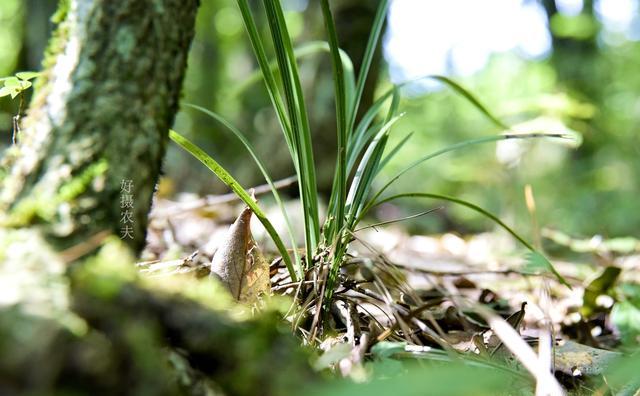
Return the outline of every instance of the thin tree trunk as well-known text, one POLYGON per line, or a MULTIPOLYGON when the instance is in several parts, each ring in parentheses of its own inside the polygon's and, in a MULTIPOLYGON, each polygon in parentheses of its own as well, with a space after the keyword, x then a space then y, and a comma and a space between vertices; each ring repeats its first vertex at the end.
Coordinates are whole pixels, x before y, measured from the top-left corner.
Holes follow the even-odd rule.
POLYGON ((546 14, 553 47, 552 63, 557 73, 559 81, 574 94, 589 98, 599 94, 599 86, 593 82, 599 80, 593 77, 597 71, 597 54, 598 50, 596 40, 599 28, 594 15, 594 4, 592 0, 584 1, 581 16, 591 19, 595 27, 592 33, 585 37, 559 37, 551 27, 554 19, 560 14, 555 0, 540 0, 546 14))

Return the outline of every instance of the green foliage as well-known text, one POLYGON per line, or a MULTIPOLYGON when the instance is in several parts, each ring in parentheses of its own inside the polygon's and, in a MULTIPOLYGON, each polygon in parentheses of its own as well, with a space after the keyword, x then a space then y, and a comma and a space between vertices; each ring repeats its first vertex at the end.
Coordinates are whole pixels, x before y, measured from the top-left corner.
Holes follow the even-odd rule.
MULTIPOLYGON (((529 215, 522 199, 523 184, 531 184, 535 191, 539 223, 585 239, 595 234, 608 238, 636 235, 640 218, 629 197, 638 195, 640 166, 636 158, 638 116, 633 110, 634 94, 640 87, 640 80, 630 65, 640 59, 640 43, 618 38, 617 44, 606 43, 589 53, 568 55, 555 50, 550 59, 534 61, 524 60, 511 53, 493 55, 485 68, 471 77, 459 79, 476 94, 491 104, 491 109, 516 130, 530 118, 546 122, 545 132, 566 133, 570 130, 578 133, 581 140, 573 144, 549 146, 541 141, 508 143, 519 150, 511 163, 498 157, 499 151, 489 146, 459 153, 454 157, 439 160, 438 177, 424 177, 416 170, 411 177, 397 182, 392 192, 397 193, 408 190, 435 191, 452 196, 458 196, 491 210, 503 218, 510 218, 523 234, 530 236, 529 215), (558 71, 558 63, 565 61, 568 69, 589 68, 588 81, 580 81, 584 90, 571 89, 569 84, 579 79, 573 72, 565 79, 558 71)), ((406 98, 401 105, 410 109, 396 127, 411 131, 428 130, 428 134, 416 133, 400 158, 391 161, 380 176, 391 177, 406 166, 406 158, 416 158, 424 154, 424 148, 431 150, 476 137, 491 126, 483 116, 461 98, 444 90, 434 90, 420 97, 406 98)), ((481 215, 452 207, 447 213, 447 227, 452 223, 462 232, 476 232, 484 229, 485 223, 481 215)), ((414 232, 442 232, 446 228, 441 218, 430 221, 409 223, 414 232)), ((419 210, 408 201, 404 210, 419 210)))
MULTIPOLYGON (((256 20, 246 0, 238 0, 238 5, 268 93, 277 116, 297 175, 305 228, 306 266, 311 265, 311 258, 321 251, 326 255, 320 259, 331 264, 326 287, 326 301, 330 302, 351 234, 368 210, 380 203, 404 196, 417 196, 443 199, 466 206, 492 219, 527 247, 544 267, 566 284, 548 260, 533 248, 528 242, 490 212, 461 199, 426 193, 405 194, 379 199, 382 193, 403 174, 427 160, 450 151, 482 143, 515 138, 557 137, 564 138, 564 134, 552 133, 509 134, 476 139, 452 145, 418 160, 402 171, 369 199, 375 178, 407 142, 410 136, 406 136, 389 151, 387 147, 391 129, 403 115, 399 113, 400 97, 398 87, 393 87, 377 99, 357 123, 356 118, 364 89, 364 85, 382 29, 389 1, 382 1, 378 7, 358 77, 354 76, 350 59, 338 48, 338 39, 330 6, 327 0, 321 2, 334 78, 334 92, 336 111, 337 146, 335 172, 327 217, 320 234, 317 185, 308 112, 302 90, 296 56, 280 2, 275 0, 263 0, 275 56, 275 63, 267 59, 265 42, 259 33, 256 20), (376 121, 385 109, 382 121, 376 121)), ((171 138, 189 151, 208 167, 249 205, 257 209, 256 214, 276 243, 293 278, 300 277, 304 265, 296 255, 295 271, 281 241, 270 223, 245 191, 227 172, 205 153, 176 132, 171 131, 171 138)), ((444 76, 429 76, 446 85, 470 103, 495 125, 506 130, 511 129, 491 112, 473 95, 459 84, 444 76)), ((236 135, 251 155, 270 185, 286 219, 287 215, 265 167, 246 138, 234 127, 220 116, 203 108, 196 107, 224 125, 236 135)))
POLYGON ((50 19, 52 23, 58 24, 62 22, 66 17, 68 13, 70 5, 70 0, 60 0, 58 4, 58 8, 54 14, 52 15, 50 19))
POLYGON ((0 78, 0 82, 2 82, 3 86, 0 90, 0 97, 6 96, 10 95, 12 99, 13 99, 32 86, 31 80, 39 76, 39 73, 35 72, 18 72, 15 76, 11 77, 0 78))
POLYGON ((619 278, 621 271, 620 267, 610 266, 605 268, 599 276, 588 284, 584 291, 583 300, 583 305, 581 308, 581 313, 584 317, 588 317, 594 313, 603 309, 598 303, 598 297, 603 296, 613 296, 613 289, 619 278))
POLYGON ((304 214, 306 249, 307 257, 312 257, 319 240, 319 226, 317 202, 317 189, 309 124, 292 45, 288 34, 282 11, 278 2, 270 1, 264 1, 268 16, 269 26, 274 43, 284 97, 277 85, 276 79, 269 66, 263 43, 261 39, 249 6, 246 0, 239 0, 238 3, 252 46, 261 69, 268 92, 277 114, 298 176, 298 183, 304 214))

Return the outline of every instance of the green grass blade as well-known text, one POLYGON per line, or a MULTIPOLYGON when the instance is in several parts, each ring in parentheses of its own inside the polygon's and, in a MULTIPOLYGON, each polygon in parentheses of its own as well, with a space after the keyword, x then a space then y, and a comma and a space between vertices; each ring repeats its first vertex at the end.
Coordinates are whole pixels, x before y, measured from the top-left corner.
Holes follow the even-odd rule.
POLYGON ((396 115, 398 109, 400 97, 398 88, 394 86, 374 102, 370 109, 365 113, 354 134, 355 138, 349 147, 347 167, 348 172, 351 172, 356 161, 364 148, 374 137, 380 128, 377 126, 369 127, 369 126, 388 98, 391 97, 391 103, 384 122, 381 124, 383 125, 396 115))
POLYGON ((399 90, 393 89, 392 101, 385 119, 385 123, 376 136, 369 145, 361 160, 353 180, 351 188, 356 190, 354 194, 350 193, 347 203, 349 210, 347 228, 352 231, 355 226, 357 220, 364 206, 366 197, 371 187, 373 181, 379 170, 379 166, 388 138, 389 132, 391 127, 402 115, 396 116, 399 104, 399 90))
MULTIPOLYGON (((297 60, 322 52, 330 53, 331 50, 328 42, 323 41, 310 41, 310 42, 302 44, 294 49, 294 55, 297 60)), ((343 72, 345 76, 345 84, 347 96, 347 102, 350 103, 348 96, 349 92, 355 90, 355 80, 352 60, 346 52, 341 49, 338 49, 343 67, 343 72)), ((237 84, 225 94, 229 97, 235 97, 240 95, 253 85, 263 79, 262 70, 257 70, 249 75, 248 77, 237 84)), ((274 76, 279 74, 277 60, 273 59, 268 62, 270 71, 274 76)))
POLYGON ((263 225, 271 237, 279 251, 293 281, 295 282, 298 278, 290 257, 281 239, 275 229, 262 210, 249 194, 226 170, 207 154, 197 146, 174 130, 169 130, 169 136, 170 138, 206 166, 225 184, 248 206, 249 206, 255 215, 263 225))
POLYGON ((566 136, 561 134, 527 133, 529 134, 507 134, 484 137, 470 140, 451 145, 416 160, 411 164, 402 170, 387 182, 373 197, 367 207, 363 212, 363 214, 372 206, 377 198, 380 197, 383 192, 402 176, 414 168, 426 161, 444 154, 467 147, 475 145, 509 139, 549 138, 566 138, 566 136))
POLYGON ((347 157, 347 171, 351 172, 356 161, 362 150, 368 141, 375 136, 375 132, 368 132, 371 130, 370 126, 375 118, 382 108, 386 101, 394 95, 397 91, 397 87, 394 86, 385 92, 383 95, 376 99, 372 105, 363 116, 355 130, 352 134, 348 136, 347 157))
POLYGON ((348 220, 345 227, 352 230, 356 223, 354 221, 359 215, 364 203, 364 200, 378 169, 378 165, 385 147, 390 128, 403 116, 399 115, 392 118, 383 126, 369 145, 357 169, 353 179, 347 200, 348 220))
POLYGON ((238 138, 250 154, 258 167, 270 188, 273 195, 283 215, 290 238, 297 270, 299 276, 301 275, 302 267, 296 247, 295 234, 283 202, 263 162, 260 160, 251 144, 240 131, 224 118, 218 114, 200 106, 192 104, 184 104, 187 106, 197 110, 211 117, 224 126, 238 138))
POLYGON ((370 112, 374 106, 380 106, 379 101, 384 101, 389 97, 394 89, 400 90, 401 88, 425 79, 432 79, 440 82, 444 84, 455 92, 459 93, 464 98, 482 114, 487 118, 495 125, 504 130, 509 130, 512 128, 509 126, 488 110, 488 108, 477 98, 470 92, 459 84, 448 77, 437 75, 428 75, 409 80, 399 84, 390 89, 378 99, 370 109, 370 112))
POLYGON ((333 18, 329 5, 328 0, 321 0, 321 6, 328 36, 331 53, 336 107, 337 129, 337 153, 334 182, 330 201, 333 203, 329 206, 336 213, 329 213, 335 217, 335 225, 336 229, 341 229, 343 225, 344 221, 347 184, 347 162, 346 158, 347 142, 347 108, 344 71, 339 51, 339 47, 337 35, 333 18))
POLYGON ((347 168, 348 174, 352 172, 359 158, 364 150, 384 124, 382 121, 371 126, 363 133, 359 134, 358 138, 349 148, 347 159, 347 168))
POLYGON ((439 75, 432 75, 428 78, 434 79, 443 83, 448 86, 468 100, 471 104, 497 126, 508 131, 510 127, 504 123, 497 117, 490 112, 474 95, 464 88, 459 84, 451 79, 447 77, 439 75))
POLYGON ((379 167, 378 172, 386 167, 390 160, 400 151, 413 135, 414 132, 410 132, 399 142, 396 144, 382 160, 380 163, 379 167))
POLYGON ((404 193, 390 196, 376 202, 374 206, 378 205, 401 198, 408 197, 428 198, 433 199, 444 200, 464 206, 477 212, 492 220, 510 234, 538 258, 542 257, 548 270, 555 275, 559 282, 570 288, 571 288, 567 281, 562 277, 551 263, 527 241, 501 220, 495 215, 485 209, 467 201, 457 198, 439 194, 427 193, 414 192, 410 193, 404 193))
POLYGON ((358 78, 356 83, 356 87, 349 117, 349 122, 347 126, 348 130, 352 130, 355 123, 358 110, 368 74, 373 58, 376 49, 381 35, 389 5, 389 0, 381 0, 376 13, 372 26, 371 31, 363 57, 363 60, 358 74, 358 78))
POLYGON ((347 167, 350 169, 362 149, 367 132, 371 123, 388 98, 396 91, 398 91, 403 87, 412 83, 425 79, 434 79, 443 83, 455 91, 459 93, 466 99, 493 123, 503 129, 508 130, 511 128, 501 121, 494 115, 472 94, 456 82, 444 76, 432 75, 428 75, 407 81, 391 88, 378 98, 374 102, 362 118, 349 142, 348 149, 348 164, 352 165, 347 167))
POLYGON ((274 45, 278 64, 281 74, 284 91, 284 96, 292 129, 293 141, 298 153, 298 165, 300 172, 300 181, 299 185, 304 213, 305 225, 305 233, 307 257, 311 258, 318 244, 320 233, 318 214, 316 177, 308 118, 305 105, 296 62, 282 9, 278 0, 264 0, 268 22, 274 45))
MULTIPOLYGON (((286 114, 285 107, 280 94, 274 75, 271 71, 264 47, 249 6, 246 0, 238 0, 238 4, 248 35, 262 74, 269 96, 276 111, 277 116, 283 130, 289 149, 292 153, 292 156, 296 156, 294 144, 293 146, 291 123, 286 114)), ((295 159, 293 163, 297 166, 295 159)))
POLYGON ((392 105, 388 115, 388 120, 378 132, 367 148, 360 163, 352 181, 346 203, 347 219, 343 227, 337 230, 337 237, 333 253, 332 263, 328 277, 325 292, 326 301, 330 302, 332 298, 340 267, 342 261, 347 249, 347 244, 344 239, 343 233, 347 230, 353 230, 356 224, 355 219, 359 218, 359 214, 363 207, 365 199, 375 176, 378 172, 380 160, 381 160, 389 134, 389 130, 402 115, 395 116, 389 119, 397 110, 397 106, 392 105))

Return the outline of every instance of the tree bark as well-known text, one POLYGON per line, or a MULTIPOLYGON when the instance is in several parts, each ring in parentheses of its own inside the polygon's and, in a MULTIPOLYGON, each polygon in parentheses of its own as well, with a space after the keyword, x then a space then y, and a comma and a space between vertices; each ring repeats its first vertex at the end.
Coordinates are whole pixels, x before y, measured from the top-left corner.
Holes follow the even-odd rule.
POLYGON ((198 1, 192 0, 69 0, 58 13, 60 24, 45 58, 45 67, 17 144, 3 160, 10 171, 0 174, 0 324, 0 394, 193 395, 227 394, 240 395, 282 395, 314 377, 297 339, 282 329, 280 314, 271 313, 249 321, 240 321, 198 303, 199 299, 179 294, 204 285, 195 281, 181 290, 163 288, 160 282, 139 282, 132 260, 142 247, 148 212, 165 149, 167 133, 176 112, 198 1), (116 238, 97 240, 93 235, 120 234, 122 224, 123 180, 131 180, 133 238, 120 241, 116 238), (97 254, 82 256, 102 246, 97 254))
POLYGON ((105 231, 122 236, 134 253, 144 246, 147 217, 165 149, 168 131, 178 107, 178 101, 190 43, 194 33, 194 24, 198 0, 70 0, 62 3, 56 17, 61 22, 50 43, 36 91, 19 137, 19 144, 8 152, 3 164, 11 169, 4 177, 0 198, 0 221, 9 226, 20 227, 38 225, 49 242, 59 250, 77 245, 88 237, 105 231), (122 182, 131 180, 132 208, 123 207, 128 198, 122 190, 122 182), (130 223, 121 221, 126 209, 131 213, 130 223), (123 232, 126 225, 131 228, 127 235, 123 232))
MULTIPOLYGON (((594 29, 593 33, 587 37, 559 37, 551 27, 553 19, 560 14, 555 0, 540 0, 547 17, 547 23, 552 40, 553 50, 551 59, 558 76, 559 82, 564 85, 574 93, 585 98, 591 98, 599 93, 599 86, 593 82, 599 80, 593 77, 597 71, 597 54, 598 50, 596 41, 598 29, 594 29)), ((583 1, 581 15, 590 18, 596 27, 598 26, 594 14, 594 0, 583 1)))

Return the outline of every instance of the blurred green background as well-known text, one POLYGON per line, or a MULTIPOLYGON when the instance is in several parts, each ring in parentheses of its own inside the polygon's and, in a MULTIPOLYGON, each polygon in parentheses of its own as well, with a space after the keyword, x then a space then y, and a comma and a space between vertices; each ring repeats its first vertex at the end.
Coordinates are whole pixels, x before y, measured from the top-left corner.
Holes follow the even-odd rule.
MULTIPOLYGON (((581 145, 558 144, 547 140, 478 146, 435 159, 413 170, 395 185, 394 191, 429 191, 461 197, 491 210, 525 233, 530 224, 523 193, 525 184, 531 184, 536 198, 538 223, 578 236, 640 236, 640 206, 636 201, 640 192, 640 122, 640 13, 637 0, 582 1, 518 0, 431 2, 396 0, 392 5, 384 42, 366 90, 365 103, 390 85, 430 73, 444 74, 458 80, 503 120, 524 130, 573 131, 580 136, 581 145)), ((256 68, 234 0, 206 0, 201 5, 182 100, 216 110, 249 136, 276 178, 287 177, 294 172, 262 83, 245 84, 256 68)), ((402 106, 407 113, 391 134, 397 141, 412 131, 413 136, 402 152, 377 179, 382 184, 414 159, 452 143, 501 132, 460 96, 436 84, 420 81, 405 88, 402 106)), ((3 0, 0 4, 0 76, 7 76, 21 70, 37 70, 53 24, 48 20, 57 7, 55 0, 3 0)), ((330 188, 335 152, 335 126, 330 65, 326 52, 303 57, 300 62, 314 134, 320 184, 324 193, 330 188)), ((230 170, 246 186, 262 183, 259 173, 240 143, 207 116, 188 108, 177 115, 175 129, 189 137, 230 170)), ((332 1, 342 46, 351 56, 357 70, 377 4, 368 0, 332 1)), ((219 193, 226 190, 206 169, 179 149, 170 146, 164 168, 174 192, 219 193)), ((485 220, 464 209, 449 207, 436 214, 405 223, 413 232, 479 232, 490 226, 485 220)), ((318 1, 286 0, 285 4, 290 31, 298 44, 323 39, 324 31, 318 1)), ((11 145, 12 117, 18 113, 18 101, 0 98, 0 151, 11 145)), ((390 212, 412 214, 436 203, 403 201, 404 206, 390 212)))

